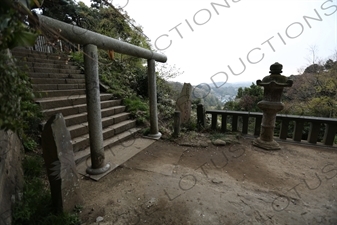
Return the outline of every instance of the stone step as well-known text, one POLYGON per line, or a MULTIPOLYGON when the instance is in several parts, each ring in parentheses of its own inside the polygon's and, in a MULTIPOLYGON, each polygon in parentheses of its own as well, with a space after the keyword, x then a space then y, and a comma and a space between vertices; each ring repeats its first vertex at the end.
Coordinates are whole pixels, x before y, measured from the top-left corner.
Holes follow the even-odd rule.
MULTIPOLYGON (((116 134, 110 138, 103 141, 104 151, 105 149, 105 154, 113 154, 113 152, 109 151, 114 146, 118 144, 121 144, 122 142, 134 137, 134 136, 140 129, 141 128, 136 128, 132 127, 134 128, 130 128, 126 131, 120 133, 116 135, 116 134)), ((81 162, 85 161, 89 156, 90 158, 90 149, 89 144, 86 148, 80 151, 75 152, 74 155, 75 163, 78 164, 81 162)))
POLYGON ((20 65, 20 64, 25 62, 30 63, 38 62, 39 63, 46 63, 50 64, 63 65, 69 63, 67 64, 72 64, 72 62, 67 59, 61 59, 63 58, 57 59, 42 59, 44 58, 39 59, 23 57, 18 57, 13 55, 17 60, 17 64, 20 65))
POLYGON ((67 69, 57 68, 39 67, 33 67, 35 68, 28 67, 27 70, 27 72, 44 73, 49 73, 56 74, 54 73, 69 74, 82 74, 84 75, 80 69, 67 69))
MULTIPOLYGON (((83 113, 71 115, 64 117, 65 119, 66 125, 67 127, 72 126, 77 124, 86 123, 87 121, 87 112, 83 112, 83 113)), ((105 108, 101 109, 101 116, 102 118, 107 117, 121 113, 125 111, 125 106, 115 106, 113 107, 105 108)))
POLYGON ((34 84, 68 84, 85 84, 85 80, 84 78, 82 79, 64 78, 59 79, 55 78, 31 78, 31 83, 34 84))
MULTIPOLYGON (((135 121, 131 120, 125 120, 127 121, 123 121, 117 124, 112 125, 103 129, 102 131, 103 135, 103 140, 106 140, 114 136, 127 130, 135 127, 135 121)), ((89 147, 90 145, 90 143, 89 134, 85 134, 85 135, 75 138, 72 139, 74 153, 85 149, 89 147)))
MULTIPOLYGON (((78 68, 79 67, 68 62, 60 63, 51 63, 45 62, 47 63, 33 62, 29 62, 21 61, 17 63, 17 65, 24 69, 28 67, 28 69, 31 68, 51 68, 68 69, 77 70, 78 68)), ((32 71, 31 69, 30 71, 32 71)))
POLYGON ((85 89, 77 89, 75 90, 54 90, 38 91, 34 91, 34 96, 37 98, 56 97, 60 97, 62 96, 69 97, 67 96, 81 95, 85 94, 85 89))
MULTIPOLYGON (((83 104, 86 104, 86 95, 70 95, 70 96, 63 97, 65 96, 59 97, 47 98, 43 98, 35 99, 35 102, 37 102, 43 110, 49 109, 56 108, 71 106, 83 104)), ((108 94, 102 93, 104 94, 100 94, 100 99, 101 103, 102 101, 111 100, 112 96, 112 94, 108 94)), ((115 104, 120 105, 121 104, 121 100, 113 100, 118 102, 115 104)))
POLYGON ((32 72, 28 72, 28 76, 31 78, 46 78, 63 79, 84 79, 84 74, 79 74, 61 73, 42 73, 32 72))
MULTIPOLYGON (((107 117, 102 118, 102 127, 105 128, 121 122, 126 120, 130 117, 130 113, 124 112, 122 113, 121 113, 107 117)), ((69 130, 72 138, 74 141, 74 138, 82 136, 88 134, 88 122, 83 123, 79 124, 78 124, 68 127, 69 130)))
POLYGON ((32 84, 33 90, 35 91, 52 90, 62 90, 79 89, 85 89, 85 82, 83 85, 83 83, 81 84, 32 84))
MULTIPOLYGON (((53 108, 55 107, 48 108, 43 110, 42 113, 48 117, 49 117, 57 113, 62 113, 64 117, 71 115, 78 114, 82 113, 87 112, 86 101, 85 97, 84 99, 85 103, 81 104, 77 104, 79 103, 75 101, 76 104, 63 107, 53 108)), ((101 109, 102 109, 119 106, 121 102, 121 100, 107 100, 101 102, 101 109)), ((71 104, 72 100, 70 98, 69 101, 67 104, 71 104)), ((118 112, 120 112, 121 109, 120 108, 118 112)))
POLYGON ((36 60, 37 61, 40 59, 47 59, 56 60, 61 59, 66 60, 69 58, 68 54, 62 53, 56 54, 58 53, 49 53, 34 51, 18 51, 12 50, 12 55, 16 57, 17 58, 32 58, 36 60))
MULTIPOLYGON (((12 50, 13 56, 17 58, 17 65, 27 72, 31 80, 36 98, 36 102, 40 105, 46 118, 58 113, 62 113, 71 136, 75 155, 76 163, 85 160, 90 154, 90 144, 87 114, 87 110, 85 90, 85 77, 81 69, 72 62, 67 54, 56 54, 40 52, 23 48, 12 50)), ((103 131, 103 144, 105 151, 113 146, 131 137, 140 130, 136 125, 136 121, 130 119, 130 113, 125 112, 126 107, 121 105, 122 100, 118 99, 112 99, 112 94, 105 93, 100 95, 101 105, 101 120, 103 131)))

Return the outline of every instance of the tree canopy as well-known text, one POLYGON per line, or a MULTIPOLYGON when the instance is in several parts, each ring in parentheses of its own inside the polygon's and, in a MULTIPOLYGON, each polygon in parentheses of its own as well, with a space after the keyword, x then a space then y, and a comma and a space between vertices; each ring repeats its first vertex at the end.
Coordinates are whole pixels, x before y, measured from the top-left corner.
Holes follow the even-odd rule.
POLYGON ((246 111, 250 111, 254 112, 261 111, 257 106, 257 103, 263 99, 263 89, 259 86, 255 85, 257 84, 252 83, 250 87, 246 87, 244 88, 240 87, 238 90, 235 100, 227 102, 224 107, 224 108, 229 110, 246 111))
POLYGON ((323 117, 330 117, 337 118, 337 62, 332 60, 333 59, 328 59, 325 63, 319 64, 313 64, 307 67, 304 73, 293 77, 293 85, 290 89, 285 89, 283 97, 284 101, 287 109, 294 105, 299 106, 296 108, 300 108, 301 114, 305 115, 323 117))

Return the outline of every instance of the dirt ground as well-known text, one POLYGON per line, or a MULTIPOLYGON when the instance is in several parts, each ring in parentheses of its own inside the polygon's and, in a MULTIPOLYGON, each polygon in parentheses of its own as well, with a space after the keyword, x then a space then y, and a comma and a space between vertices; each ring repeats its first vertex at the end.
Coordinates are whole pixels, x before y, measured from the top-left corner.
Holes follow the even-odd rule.
POLYGON ((187 138, 183 136, 175 141, 169 140, 158 140, 99 181, 97 182, 82 177, 81 186, 85 202, 81 215, 83 224, 100 224, 129 225, 144 224, 155 225, 159 224, 172 225, 203 225, 288 224, 337 224, 337 149, 314 145, 296 144, 292 142, 280 142, 282 150, 276 151, 267 151, 251 146, 252 138, 242 137, 237 140, 230 141, 224 146, 216 146, 211 143, 207 134, 194 133, 187 138), (100 217, 104 220, 98 223, 94 222, 100 217))

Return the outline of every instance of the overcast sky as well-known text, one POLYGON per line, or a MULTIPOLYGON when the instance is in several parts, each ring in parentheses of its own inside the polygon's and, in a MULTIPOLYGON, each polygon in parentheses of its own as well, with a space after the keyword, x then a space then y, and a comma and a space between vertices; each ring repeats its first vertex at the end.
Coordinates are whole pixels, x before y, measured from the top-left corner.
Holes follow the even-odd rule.
MULTIPOLYGON (((309 49, 315 45, 317 58, 325 60, 337 52, 337 0, 227 0, 182 0, 178 1, 168 0, 109 0, 116 6, 123 7, 136 22, 136 24, 142 26, 145 34, 150 38, 154 50, 165 54, 168 58, 167 64, 174 65, 185 73, 174 79, 181 82, 188 82, 194 84, 218 82, 229 80, 228 82, 255 81, 269 74, 269 66, 276 62, 283 64, 283 75, 298 74, 298 70, 309 65, 308 59, 313 60, 309 49)), ((83 1, 88 4, 89 0, 83 1)))

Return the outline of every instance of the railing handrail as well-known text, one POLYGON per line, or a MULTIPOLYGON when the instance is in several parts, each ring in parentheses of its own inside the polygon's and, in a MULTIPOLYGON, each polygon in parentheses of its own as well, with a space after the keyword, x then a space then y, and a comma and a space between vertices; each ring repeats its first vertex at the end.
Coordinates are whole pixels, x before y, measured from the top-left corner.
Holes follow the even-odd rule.
MULTIPOLYGON (((294 122, 294 127, 292 133, 292 140, 299 142, 302 140, 304 126, 305 127, 305 123, 310 123, 310 126, 307 138, 308 142, 313 144, 317 143, 322 125, 325 125, 323 139, 322 137, 322 142, 324 145, 333 146, 337 132, 337 118, 328 118, 294 115, 276 114, 276 119, 281 121, 279 129, 279 139, 285 140, 288 138, 290 122, 294 122)), ((227 120, 229 116, 231 119, 231 130, 235 132, 239 130, 238 126, 242 127, 240 132, 244 134, 248 134, 249 120, 251 117, 255 118, 254 126, 254 130, 253 132, 255 136, 260 135, 263 117, 263 113, 259 112, 236 111, 216 110, 204 110, 203 105, 199 103, 197 110, 197 121, 199 129, 202 127, 205 127, 205 114, 211 114, 211 129, 216 130, 218 129, 218 116, 221 115, 221 131, 226 133, 227 129, 227 120), (241 118, 242 123, 239 126, 239 118, 241 118)))
POLYGON ((153 59, 156 61, 164 63, 167 61, 167 57, 165 55, 134 45, 97 33, 77 26, 68 24, 46 16, 40 14, 36 14, 37 17, 42 30, 49 32, 51 31, 51 28, 59 33, 58 34, 73 43, 84 45, 91 44, 96 45, 98 48, 108 50, 114 50, 115 52, 128 55, 146 59, 153 59))
MULTIPOLYGON (((308 121, 327 122, 336 122, 337 124, 337 118, 330 118, 318 117, 308 116, 296 115, 280 114, 276 114, 276 118, 285 118, 293 120, 297 120, 300 119, 308 121)), ((246 115, 254 117, 255 116, 261 116, 264 114, 261 112, 257 112, 239 111, 221 110, 206 110, 205 113, 208 114, 235 114, 240 116, 241 115, 246 115)))

